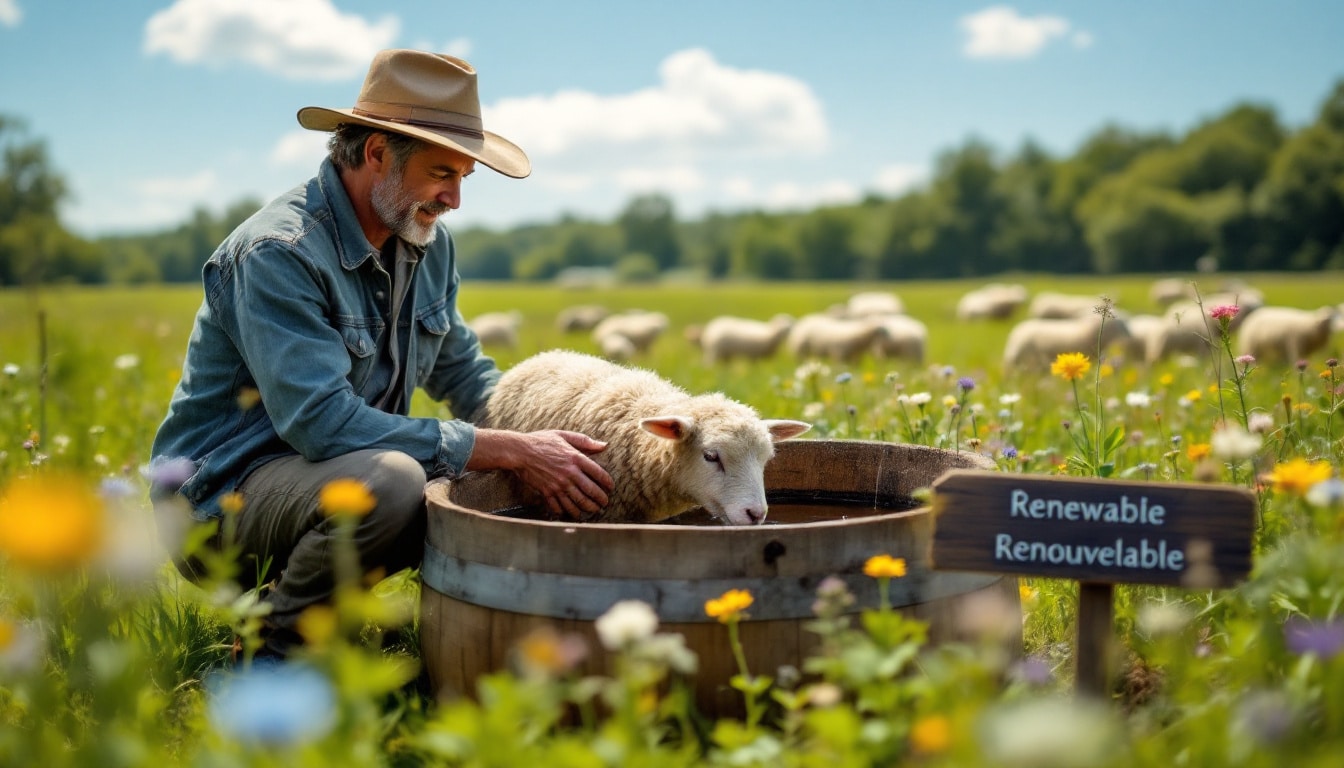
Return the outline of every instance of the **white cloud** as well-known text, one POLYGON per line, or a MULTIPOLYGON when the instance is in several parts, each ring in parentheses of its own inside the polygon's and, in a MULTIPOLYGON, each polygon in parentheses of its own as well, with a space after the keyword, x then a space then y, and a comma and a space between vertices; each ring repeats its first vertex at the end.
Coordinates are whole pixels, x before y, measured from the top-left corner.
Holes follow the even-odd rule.
POLYGON ((399 20, 388 15, 374 24, 356 15, 340 13, 329 0, 177 0, 172 6, 151 16, 145 27, 144 51, 148 54, 163 53, 181 63, 221 66, 236 60, 288 78, 332 80, 360 76, 377 50, 385 48, 399 33, 399 20))
POLYGON ((691 49, 672 54, 662 61, 659 84, 626 94, 602 95, 576 90, 560 91, 550 95, 505 99, 484 110, 486 127, 518 143, 531 154, 543 156, 601 147, 605 151, 622 148, 695 155, 721 148, 770 152, 823 150, 827 144, 828 130, 821 104, 806 83, 784 74, 722 66, 704 49, 691 49))
POLYGON ((442 43, 435 43, 427 39, 420 39, 408 47, 413 49, 430 52, 447 54, 462 59, 469 60, 473 49, 473 44, 469 38, 459 37, 442 43))
POLYGON ((638 167, 624 167, 615 172, 615 180, 618 187, 624 191, 638 193, 657 191, 673 193, 688 193, 702 189, 705 185, 704 177, 698 169, 690 166, 661 167, 660 168, 638 167))
POLYGON ((185 199, 193 200, 206 198, 211 195, 218 185, 218 179, 214 171, 207 169, 187 177, 160 177, 136 180, 131 183, 132 189, 147 200, 161 200, 179 203, 185 199))
POLYGON ((872 185, 875 190, 890 196, 897 196, 905 193, 918 186, 929 178, 929 170, 927 166, 908 164, 897 164, 879 168, 873 180, 872 185))
POLYGON ((862 196, 858 188, 844 180, 832 180, 819 184, 809 184, 803 185, 792 182, 777 183, 768 188, 761 200, 761 204, 768 209, 779 211, 811 209, 818 206, 851 204, 860 200, 862 196))
MULTIPOLYGON (((999 5, 990 7, 976 13, 964 16, 960 20, 960 25, 968 35, 962 52, 970 58, 1026 58, 1036 55, 1054 38, 1063 38, 1072 28, 1069 21, 1061 17, 1045 15, 1022 17, 1013 7, 999 5)), ((1080 31, 1074 36, 1074 45, 1081 48, 1090 43, 1091 38, 1088 33, 1080 31), (1079 45, 1080 36, 1085 36, 1087 43, 1079 45)))
POLYGON ((0 0, 0 25, 11 27, 15 27, 21 22, 23 15, 22 10, 18 4, 17 0, 0 0))
POLYGON ((1071 37, 1071 41, 1076 48, 1083 49, 1091 47, 1094 41, 1093 37, 1089 32, 1083 31, 1078 31, 1071 37))
POLYGON ((302 129, 289 132, 281 137, 272 149, 268 159, 273 166, 311 169, 316 167, 327 153, 326 143, 332 134, 302 129))

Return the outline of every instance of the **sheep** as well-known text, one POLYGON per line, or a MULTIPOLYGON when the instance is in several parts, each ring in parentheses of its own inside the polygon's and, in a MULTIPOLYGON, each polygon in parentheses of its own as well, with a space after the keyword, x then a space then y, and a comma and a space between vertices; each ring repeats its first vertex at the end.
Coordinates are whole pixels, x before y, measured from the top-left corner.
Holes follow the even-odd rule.
POLYGON ((667 316, 660 312, 650 312, 638 310, 609 315, 594 327, 590 338, 601 347, 603 337, 613 334, 618 334, 628 339, 638 353, 647 351, 658 337, 666 330, 669 322, 667 316))
POLYGON ((587 304, 567 307, 561 310, 557 315, 555 326, 562 333, 568 333, 582 331, 591 331, 599 322, 607 317, 611 312, 601 305, 587 304))
POLYGON ((1149 346, 1155 342, 1151 341, 1161 334, 1166 321, 1162 316, 1146 314, 1139 314, 1125 318, 1131 337, 1125 347, 1125 356, 1130 359, 1146 362, 1149 346))
POLYGON ((1034 318, 1058 319, 1078 317, 1092 313, 1095 308, 1103 303, 1104 299, 1098 296, 1077 295, 1054 292, 1042 292, 1033 297, 1028 307, 1028 316, 1034 318))
POLYGON ((835 318, 825 314, 809 314, 798 320, 790 330, 785 342, 791 354, 797 357, 826 357, 841 362, 854 362, 873 347, 879 336, 885 334, 885 327, 879 319, 856 320, 835 318))
POLYGON ((1293 363, 1326 346, 1336 314, 1336 308, 1327 306, 1314 310, 1278 306, 1260 307, 1244 321, 1237 338, 1239 354, 1254 356, 1260 362, 1278 360, 1293 363))
POLYGON ((959 299, 956 310, 956 317, 960 320, 970 320, 989 319, 1000 320, 1008 318, 1027 301, 1027 289, 1021 284, 992 283, 966 293, 959 299))
POLYGON ((1177 278, 1165 278, 1154 281, 1149 290, 1149 298, 1152 303, 1161 307, 1166 307, 1178 301, 1189 298, 1191 294, 1191 289, 1188 280, 1177 278))
POLYGON ((1207 351, 1211 332, 1217 333, 1220 324, 1209 316, 1207 324, 1199 309, 1202 303, 1205 315, 1218 306, 1231 305, 1238 306, 1239 311, 1229 325, 1229 332, 1234 333, 1251 313, 1258 309, 1262 302, 1253 294, 1249 297, 1243 297, 1239 294, 1213 293, 1203 297, 1197 302, 1193 300, 1178 301, 1169 306, 1163 316, 1163 325, 1148 338, 1145 358, 1148 364, 1153 364, 1173 354, 1180 353, 1195 354, 1207 351))
POLYGON ((767 358, 774 355, 793 324, 793 318, 786 314, 778 314, 768 321, 764 321, 730 316, 715 317, 705 324, 698 339, 705 365, 712 365, 718 361, 742 358, 753 360, 767 358))
POLYGON ((467 324, 475 333, 483 346, 497 346, 513 349, 517 347, 518 341, 517 334, 522 322, 522 315, 517 309, 505 312, 489 312, 473 317, 467 324))
POLYGON ((631 359, 639 353, 633 342, 624 335, 617 333, 609 333, 598 340, 599 350, 602 356, 612 361, 623 362, 631 359))
POLYGON ((1126 321, 1120 317, 1103 318, 1100 314, 1093 313, 1085 316, 1070 318, 1029 318, 1021 321, 1011 329, 1005 344, 1003 367, 1005 371, 1021 369, 1044 369, 1061 353, 1094 353, 1099 349, 1104 351, 1112 345, 1125 343, 1131 336, 1126 321))
POLYGON ((895 293, 875 291, 857 293, 849 297, 845 307, 845 315, 855 319, 904 313, 904 306, 902 301, 895 293))
POLYGON ((592 456, 611 476, 615 486, 597 519, 603 522, 657 522, 699 506, 728 525, 752 525, 762 523, 768 511, 764 485, 764 467, 774 454, 774 442, 796 437, 811 428, 806 422, 761 418, 753 408, 715 392, 692 395, 651 371, 618 365, 593 356, 566 350, 550 350, 527 358, 506 371, 474 420, 478 426, 527 432, 551 429, 575 430, 607 443, 606 449, 592 456))
POLYGON ((883 358, 905 358, 917 363, 923 363, 928 339, 928 329, 924 323, 907 315, 893 315, 881 319, 884 330, 874 341, 873 349, 875 356, 883 358))

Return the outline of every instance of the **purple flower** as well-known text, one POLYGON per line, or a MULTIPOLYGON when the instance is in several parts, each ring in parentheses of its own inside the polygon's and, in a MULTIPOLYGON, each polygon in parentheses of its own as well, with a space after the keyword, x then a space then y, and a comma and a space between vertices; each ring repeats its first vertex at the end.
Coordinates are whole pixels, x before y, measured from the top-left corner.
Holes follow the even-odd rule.
POLYGON ((955 368, 950 365, 946 365, 942 368, 941 372, 944 377, 952 377, 955 373, 955 368))
POLYGON ((1018 458, 1018 449, 1011 445, 1004 447, 1002 453, 1003 458, 1007 460, 1012 460, 1018 458))
POLYGON ((1295 616, 1287 621, 1284 626, 1285 641, 1290 651, 1298 655, 1314 654, 1323 659, 1332 658, 1344 648, 1344 620, 1314 621, 1305 617, 1295 616))
POLYGON ((1229 321, 1237 316, 1240 308, 1236 305, 1219 305, 1212 308, 1210 312, 1210 317, 1217 320, 1227 320, 1229 321))
POLYGON ((1032 685, 1044 685, 1050 683, 1053 678, 1053 674, 1048 664, 1041 658, 1034 656, 1029 656, 1014 665, 1011 672, 1012 676, 1019 680, 1032 685))
POLYGON ((1296 369, 1300 372, 1304 372, 1309 365, 1309 361, 1303 359, 1299 359, 1296 363, 1296 369))
POLYGON ((968 392, 974 389, 975 383, 972 377, 961 377, 957 383, 961 390, 968 392))
POLYGON ((1234 358, 1236 362, 1244 366, 1248 366, 1256 361, 1253 355, 1245 354, 1234 358))
POLYGON ((196 473, 196 464, 189 459, 181 457, 174 458, 162 457, 157 457, 148 465, 141 468, 141 474, 151 484, 175 491, 196 473))

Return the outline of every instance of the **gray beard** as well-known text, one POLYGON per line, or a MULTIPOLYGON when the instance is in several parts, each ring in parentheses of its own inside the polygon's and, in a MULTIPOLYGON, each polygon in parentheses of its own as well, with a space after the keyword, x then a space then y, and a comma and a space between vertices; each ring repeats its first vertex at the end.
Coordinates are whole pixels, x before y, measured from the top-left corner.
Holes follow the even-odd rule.
POLYGON ((416 220, 416 214, 422 210, 439 216, 448 208, 436 202, 424 202, 415 200, 404 188, 402 173, 392 174, 375 183, 372 190, 371 201, 375 212, 392 233, 414 246, 424 247, 433 241, 436 235, 436 222, 422 224, 416 220))

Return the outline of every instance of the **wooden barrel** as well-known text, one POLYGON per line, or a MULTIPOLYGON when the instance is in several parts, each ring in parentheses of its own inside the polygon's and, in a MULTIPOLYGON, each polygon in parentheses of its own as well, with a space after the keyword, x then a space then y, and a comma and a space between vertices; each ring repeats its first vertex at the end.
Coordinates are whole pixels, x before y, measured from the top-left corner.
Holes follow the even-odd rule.
MULTIPOLYGON (((927 564, 933 524, 929 507, 897 508, 948 469, 993 467, 984 457, 924 447, 850 440, 799 440, 780 443, 765 475, 771 518, 790 501, 821 502, 822 516, 814 521, 751 526, 566 523, 519 517, 509 481, 495 473, 470 474, 454 481, 433 481, 427 489, 429 522, 422 576, 421 646, 430 679, 441 695, 473 694, 476 677, 505 667, 515 642, 540 625, 585 635, 590 643, 587 673, 610 673, 592 622, 620 599, 640 599, 651 605, 660 617, 659 631, 681 633, 700 660, 694 693, 699 710, 712 717, 741 711, 742 697, 727 684, 736 671, 725 627, 704 614, 704 603, 731 589, 748 589, 755 599, 739 629, 751 673, 773 675, 782 664, 798 667, 817 646, 817 636, 806 629, 818 584, 831 574, 844 580, 858 599, 854 611, 878 605, 877 581, 862 574, 863 564, 875 554, 906 558, 909 574, 890 583, 889 598, 901 610, 929 622, 932 642, 956 637, 959 613, 974 596, 1000 598, 1020 617, 1017 580, 994 575, 933 571, 927 564)), ((1020 621, 1009 640, 1020 653, 1020 621)))

